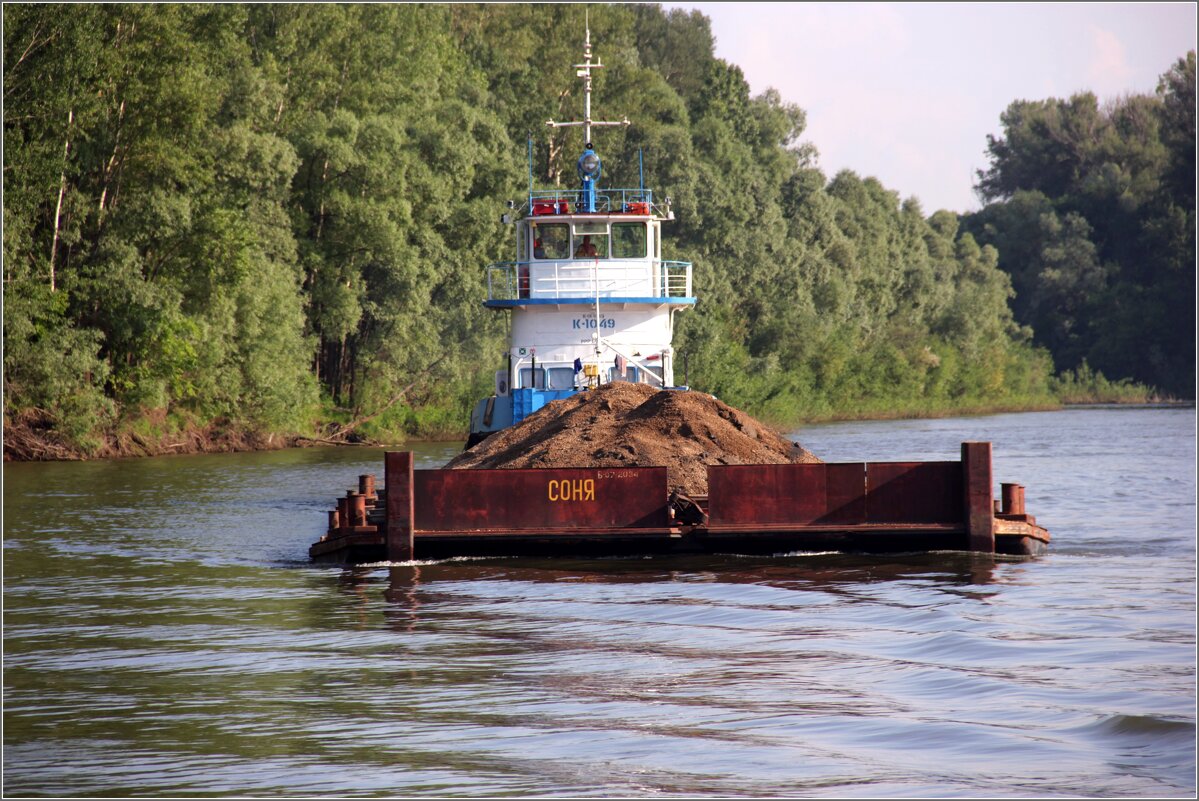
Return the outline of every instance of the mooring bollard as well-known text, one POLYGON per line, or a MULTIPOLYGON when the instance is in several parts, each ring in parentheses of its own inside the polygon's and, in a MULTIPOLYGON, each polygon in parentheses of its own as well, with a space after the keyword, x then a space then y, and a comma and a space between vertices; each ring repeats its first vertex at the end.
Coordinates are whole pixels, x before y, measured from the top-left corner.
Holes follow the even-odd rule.
POLYGON ((1004 514, 1021 515, 1025 514, 1025 505, 1024 492, 1025 488, 1022 485, 1014 483, 1001 483, 1002 506, 1004 514))
POLYGON ((375 485, 375 476, 372 474, 364 474, 359 476, 359 493, 364 496, 369 504, 373 504, 377 501, 377 497, 375 485))
POLYGON ((351 526, 355 528, 366 526, 366 500, 365 496, 356 492, 350 492, 349 499, 351 514, 351 526))
POLYGON ((339 521, 339 514, 337 510, 332 510, 328 512, 329 524, 327 534, 334 534, 338 532, 340 526, 339 521))
POLYGON ((339 523, 339 531, 344 534, 349 532, 350 528, 350 520, 349 499, 344 497, 337 500, 337 511, 339 523))

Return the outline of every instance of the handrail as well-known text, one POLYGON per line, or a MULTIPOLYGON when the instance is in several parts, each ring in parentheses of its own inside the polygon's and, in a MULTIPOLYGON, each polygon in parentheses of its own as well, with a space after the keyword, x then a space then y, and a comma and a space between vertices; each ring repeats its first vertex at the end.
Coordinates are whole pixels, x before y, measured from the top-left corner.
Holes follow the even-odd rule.
MULTIPOLYGON (((640 189, 611 188, 596 191, 596 213, 619 213, 628 212, 631 204, 646 204, 646 210, 661 216, 662 212, 654 201, 652 189, 640 189)), ((577 206, 580 201, 580 190, 554 189, 529 191, 527 206, 520 211, 533 211, 537 205, 551 206, 555 210, 546 213, 569 214, 571 208, 577 206)))
POLYGON ((487 266, 488 300, 547 299, 584 298, 595 297, 598 291, 599 297, 641 297, 692 298, 692 263, 664 260, 601 260, 597 270, 595 259, 583 260, 548 260, 494 263, 487 266))
MULTIPOLYGON (((625 358, 629 364, 638 368, 664 388, 666 384, 662 377, 653 372, 652 367, 661 367, 661 364, 651 365, 647 360, 628 355, 611 344, 609 340, 601 338, 600 343, 602 347, 625 358)), ((514 391, 518 389, 538 389, 534 387, 527 387, 519 386, 521 379, 521 370, 532 365, 533 361, 531 357, 518 357, 512 366, 512 384, 510 389, 514 391)), ((564 391, 560 388, 552 389, 543 386, 539 391, 564 391)), ((546 370, 546 362, 542 362, 538 369, 546 370)), ((549 374, 545 372, 543 382, 548 382, 549 374)), ((536 384, 536 373, 531 376, 532 381, 536 384)), ((604 380, 601 373, 600 383, 611 383, 604 380)))

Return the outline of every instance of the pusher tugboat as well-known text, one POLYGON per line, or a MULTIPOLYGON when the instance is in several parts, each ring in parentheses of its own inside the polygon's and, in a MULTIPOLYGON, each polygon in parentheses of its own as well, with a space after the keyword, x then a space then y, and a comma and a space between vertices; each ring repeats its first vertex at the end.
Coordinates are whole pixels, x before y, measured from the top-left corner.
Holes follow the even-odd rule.
POLYGON ((478 402, 472 411, 468 449, 493 433, 516 424, 549 402, 609 381, 645 382, 664 388, 676 386, 672 342, 674 315, 693 306, 691 263, 662 259, 661 224, 674 218, 669 197, 659 202, 644 184, 643 164, 641 186, 632 190, 600 188, 604 163, 592 145, 592 128, 627 126, 630 121, 598 121, 591 119, 592 71, 603 67, 599 60, 593 63, 589 29, 586 33, 583 62, 574 66, 583 83, 583 120, 547 123, 551 128, 582 127, 585 146, 575 165, 581 186, 573 189, 534 189, 530 147, 530 182, 527 200, 504 218, 515 227, 516 260, 488 265, 486 307, 511 313, 507 361, 495 374, 495 394, 478 402))

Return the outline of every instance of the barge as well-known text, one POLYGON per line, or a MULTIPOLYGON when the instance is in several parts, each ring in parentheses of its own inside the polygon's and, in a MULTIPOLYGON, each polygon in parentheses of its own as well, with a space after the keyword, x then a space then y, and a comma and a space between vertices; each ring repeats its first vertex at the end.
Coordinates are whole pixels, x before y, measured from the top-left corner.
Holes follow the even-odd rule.
POLYGON ((593 555, 698 553, 768 554, 818 550, 877 553, 945 550, 1025 556, 1044 553, 1051 537, 1025 509, 1023 485, 1003 483, 999 500, 993 498, 992 451, 990 442, 965 442, 958 462, 868 462, 760 465, 708 465, 709 495, 690 499, 669 490, 666 467, 495 469, 415 469, 411 451, 385 454, 384 487, 377 487, 374 475, 364 475, 329 514, 327 533, 308 550, 313 561, 345 563, 403 562, 456 556, 593 555))
MULTIPOLYGON (((1031 556, 1045 551, 1050 536, 1024 509, 1023 486, 1003 483, 1001 503, 993 500, 990 442, 962 443, 960 461, 707 465, 707 495, 691 498, 670 487, 665 466, 415 470, 411 452, 387 453, 384 486, 376 489, 374 476, 363 476, 330 513, 327 531, 308 551, 312 560, 348 563, 394 562, 468 555, 594 555, 640 553, 784 553, 797 550, 882 551, 954 550, 1031 556)), ((669 197, 659 202, 642 178, 636 189, 600 189, 603 165, 591 142, 592 127, 627 126, 629 121, 601 122, 591 119, 592 57, 588 30, 581 64, 572 65, 583 82, 583 120, 546 123, 552 128, 582 128, 584 146, 576 166, 581 185, 575 189, 534 189, 530 141, 529 190, 525 204, 511 203, 503 221, 514 226, 516 260, 488 265, 486 307, 510 315, 507 363, 495 372, 495 393, 474 405, 467 448, 521 421, 547 404, 614 381, 643 382, 663 390, 690 391, 675 381, 672 341, 674 315, 694 306, 691 263, 663 260, 661 224, 674 219, 669 197)))

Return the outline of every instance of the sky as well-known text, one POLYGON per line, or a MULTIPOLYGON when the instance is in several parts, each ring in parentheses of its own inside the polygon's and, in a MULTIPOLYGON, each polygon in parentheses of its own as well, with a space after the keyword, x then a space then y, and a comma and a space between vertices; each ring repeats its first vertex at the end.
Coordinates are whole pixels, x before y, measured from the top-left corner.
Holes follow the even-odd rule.
POLYGON ((981 205, 975 193, 976 171, 987 168, 987 134, 1002 135, 1000 115, 1012 101, 1063 98, 1089 89, 1102 101, 1133 93, 1154 93, 1160 76, 1197 44, 1195 3, 1079 3, 663 3, 665 8, 698 9, 711 20, 717 56, 742 68, 754 95, 772 87, 807 113, 807 128, 800 140, 814 144, 821 155, 817 164, 830 178, 843 168, 874 177, 903 198, 918 197, 926 214, 942 208, 960 212, 976 210, 981 205))

